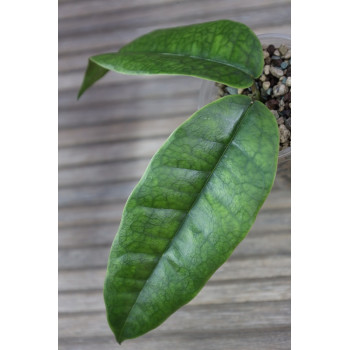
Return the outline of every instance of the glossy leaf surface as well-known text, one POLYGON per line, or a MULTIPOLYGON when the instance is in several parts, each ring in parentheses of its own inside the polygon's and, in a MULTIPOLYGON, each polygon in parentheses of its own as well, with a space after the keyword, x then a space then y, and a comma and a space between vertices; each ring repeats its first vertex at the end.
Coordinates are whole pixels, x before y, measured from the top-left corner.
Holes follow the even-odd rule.
POLYGON ((248 97, 237 95, 225 97, 210 104, 198 111, 174 132, 153 158, 141 180, 130 196, 124 210, 120 227, 112 246, 109 259, 104 291, 108 320, 118 342, 141 335, 161 324, 166 318, 196 295, 215 271, 227 260, 236 246, 245 236, 251 227, 259 210, 271 189, 274 180, 277 164, 279 137, 276 119, 267 108, 259 102, 252 103, 248 97))
POLYGON ((260 42, 253 32, 246 25, 228 20, 218 20, 220 21, 209 22, 181 27, 156 30, 137 39, 125 46, 117 53, 109 53, 91 57, 86 71, 84 80, 79 93, 79 97, 88 88, 110 70, 128 74, 172 74, 193 76, 215 81, 236 87, 243 88, 251 86, 254 78, 260 77, 263 67, 263 56, 260 42))

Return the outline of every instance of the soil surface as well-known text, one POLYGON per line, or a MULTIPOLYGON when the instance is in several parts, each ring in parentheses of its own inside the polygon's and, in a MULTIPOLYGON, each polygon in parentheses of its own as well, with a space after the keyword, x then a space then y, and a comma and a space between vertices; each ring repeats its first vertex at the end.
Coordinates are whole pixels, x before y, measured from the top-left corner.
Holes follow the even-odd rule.
POLYGON ((262 102, 268 107, 275 116, 279 127, 280 135, 280 151, 291 146, 291 50, 283 45, 276 47, 273 44, 268 46, 263 46, 264 60, 264 67, 262 75, 257 79, 252 87, 245 89, 236 89, 222 84, 216 83, 219 89, 219 97, 231 94, 243 94, 262 102))

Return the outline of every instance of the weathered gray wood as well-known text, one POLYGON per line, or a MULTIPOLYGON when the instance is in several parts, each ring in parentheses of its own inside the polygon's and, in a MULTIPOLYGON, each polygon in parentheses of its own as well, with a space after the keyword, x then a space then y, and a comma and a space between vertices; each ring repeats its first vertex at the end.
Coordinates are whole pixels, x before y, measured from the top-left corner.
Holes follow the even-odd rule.
POLYGON ((72 187, 78 185, 85 185, 104 184, 113 183, 121 181, 130 181, 134 180, 136 181, 140 179, 150 160, 148 159, 141 159, 137 160, 125 161, 121 164, 119 163, 91 165, 76 167, 77 168, 62 169, 58 171, 58 184, 60 188, 65 187, 72 187))
MULTIPOLYGON (((72 52, 68 54, 59 56, 58 65, 60 74, 59 79, 59 89, 67 88, 66 84, 71 81, 76 89, 82 78, 87 60, 89 56, 96 55, 105 52, 118 50, 114 42, 113 47, 91 48, 81 52, 72 52), (73 76, 79 76, 79 79, 70 79, 71 74, 73 76)), ((268 23, 263 24, 265 25, 254 28, 254 30, 257 34, 272 33, 290 34, 290 25, 283 23, 275 25, 268 23)), ((111 74, 103 78, 102 82, 116 82, 113 77, 117 74, 111 74)), ((131 41, 135 36, 129 28, 127 31, 126 29, 124 35, 129 36, 131 41)), ((124 76, 130 81, 132 81, 140 77, 133 77, 124 76)), ((139 34, 148 33, 147 28, 139 34)), ((130 39, 125 38, 125 44, 130 39)), ((113 39, 117 40, 116 34, 113 39)))
MULTIPOLYGON (((115 203, 113 204, 106 204, 95 206, 72 208, 60 208, 58 216, 58 223, 60 228, 76 227, 93 225, 119 223, 124 205, 120 203, 115 203)), ((280 211, 274 212, 260 213, 257 220, 256 227, 259 224, 264 226, 264 232, 266 228, 274 230, 274 231, 283 229, 290 223, 290 219, 288 211, 280 211)))
MULTIPOLYGON (((126 200, 125 192, 129 193, 128 191, 124 191, 124 196, 121 194, 116 203, 100 202, 99 206, 86 206, 71 208, 61 208, 59 212, 58 222, 60 227, 72 227, 102 224, 107 222, 112 223, 118 223, 121 217, 123 206, 122 202, 126 200), (108 220, 105 222, 102 220, 108 220)), ((290 211, 280 212, 281 209, 290 209, 290 191, 285 189, 281 190, 277 190, 272 191, 265 202, 258 216, 259 221, 252 227, 260 226, 266 229, 273 229, 273 225, 277 229, 282 229, 289 225, 290 211)), ((110 191, 113 185, 104 185, 101 190, 110 191)), ((91 196, 90 199, 90 205, 99 200, 100 198, 91 196)), ((85 192, 86 194, 81 200, 86 200, 85 204, 89 201, 88 196, 89 192, 85 192)), ((74 192, 74 188, 66 190, 74 192)), ((131 181, 129 184, 131 190, 132 185, 131 181)), ((68 195, 65 200, 66 201, 70 200, 69 199, 68 195)), ((90 196, 94 194, 94 192, 90 192, 90 196)))
MULTIPOLYGON (((248 235, 243 241, 235 250, 233 254, 234 258, 247 258, 254 256, 278 255, 283 254, 287 255, 290 254, 290 234, 281 233, 265 234, 261 237, 257 235, 248 235)), ((63 249, 59 250, 58 255, 58 263, 59 269, 84 269, 105 267, 107 262, 110 249, 109 245, 108 247, 98 247, 63 249)))
POLYGON ((59 50, 61 54, 66 54, 79 51, 88 50, 92 48, 102 48, 115 51, 121 46, 138 36, 156 29, 161 28, 210 21, 224 18, 242 22, 254 29, 268 24, 277 26, 290 21, 290 3, 286 2, 279 5, 272 5, 265 8, 257 7, 251 9, 239 11, 232 6, 232 2, 228 0, 218 0, 214 2, 205 0, 205 6, 210 6, 211 10, 207 12, 199 12, 203 5, 201 0, 199 6, 193 6, 192 2, 188 2, 181 4, 176 8, 158 9, 148 8, 141 12, 133 13, 129 16, 121 15, 118 19, 116 14, 106 15, 97 18, 96 23, 92 18, 83 19, 78 19, 73 21, 67 20, 60 22, 59 34, 62 39, 59 43, 59 50), (131 32, 131 28, 133 28, 132 34, 127 35, 131 32))
POLYGON ((187 116, 176 116, 171 118, 152 120, 153 121, 144 120, 129 122, 124 122, 108 125, 85 127, 82 128, 66 129, 59 131, 59 146, 64 147, 81 145, 86 144, 121 141, 131 139, 138 139, 156 137, 160 136, 165 137, 169 136, 177 127, 187 119, 187 116))
MULTIPOLYGON (((131 82, 127 80, 123 82, 116 84, 113 78, 113 83, 106 84, 103 78, 100 84, 93 87, 95 91, 91 92, 89 98, 82 98, 77 104, 77 93, 78 87, 64 91, 60 91, 58 99, 61 108, 68 108, 73 105, 84 105, 85 102, 91 105, 96 103, 100 105, 104 104, 138 100, 138 99, 159 98, 157 99, 173 97, 173 86, 181 87, 181 91, 182 95, 187 95, 194 92, 197 92, 201 83, 201 79, 184 76, 157 76, 162 78, 157 80, 155 74, 154 79, 138 79, 131 82), (113 93, 113 90, 117 91, 117 94, 113 93)), ((110 75, 114 78, 119 75, 116 73, 110 73, 106 78, 110 75)))
MULTIPOLYGON (((58 202, 60 207, 75 206, 84 206, 111 203, 125 202, 138 181, 139 180, 134 181, 120 182, 109 184, 102 184, 72 187, 59 189, 58 196, 59 201, 58 202)), ((290 208, 290 201, 286 195, 286 191, 274 191, 271 195, 270 200, 266 201, 264 209, 277 209, 290 208)))
MULTIPOLYGON (((94 247, 101 246, 105 246, 106 247, 110 245, 118 229, 119 221, 114 222, 115 217, 115 213, 101 213, 103 209, 102 207, 101 211, 97 208, 98 212, 94 216, 95 220, 100 224, 90 224, 85 224, 87 219, 79 221, 70 222, 70 223, 65 222, 66 226, 59 224, 63 226, 59 231, 59 236, 58 240, 60 248, 94 247)), ((279 211, 275 213, 268 212, 260 213, 249 235, 258 234, 276 233, 275 232, 285 233, 289 232, 290 226, 290 214, 279 211)), ((62 217, 62 213, 60 213, 60 217, 62 217)), ((67 220, 72 218, 64 219, 62 220, 67 220)))
POLYGON ((123 182, 114 184, 95 186, 81 186, 74 188, 60 189, 58 193, 58 201, 59 207, 95 205, 110 203, 123 202, 126 200, 137 183, 137 181, 127 182, 123 182))
MULTIPOLYGON (((76 2, 69 0, 59 0, 59 2, 65 1, 67 3, 60 5, 58 13, 58 17, 60 20, 68 18, 91 16, 101 14, 108 14, 114 11, 114 13, 124 16, 126 11, 132 14, 142 13, 146 8, 156 8, 164 11, 164 7, 168 10, 171 4, 174 6, 184 5, 185 0, 147 0, 146 4, 144 0, 118 0, 117 2, 113 0, 87 1, 82 1, 76 2)), ((275 5, 290 2, 287 0, 252 0, 248 3, 238 2, 234 5, 236 10, 259 6, 275 5)), ((192 1, 192 7, 195 7, 195 1, 192 1)), ((209 12, 212 10, 208 8, 207 11, 209 12)), ((218 3, 218 6, 223 4, 218 3)))
MULTIPOLYGON (((226 332, 216 331, 211 331, 203 332, 199 331, 190 333, 184 332, 163 335, 155 333, 146 334, 141 339, 129 340, 122 344, 124 350, 163 350, 167 349, 186 350, 211 350, 215 349, 226 350, 238 349, 251 350, 286 350, 290 349, 290 326, 277 326, 277 327, 242 330, 230 330, 226 332)), ((116 342, 113 336, 101 336, 103 337, 83 338, 64 338, 60 340, 59 350, 109 350, 117 348, 116 342)))
MULTIPOLYGON (((182 115, 188 118, 196 111, 198 104, 198 90, 186 96, 176 94, 176 90, 174 90, 173 98, 161 99, 154 98, 143 100, 132 100, 121 102, 101 105, 97 104, 82 103, 82 105, 75 105, 65 110, 60 110, 59 127, 72 127, 113 123, 117 121, 146 120, 157 119, 182 115)), ((118 94, 117 90, 113 90, 109 93, 118 94)))
MULTIPOLYGON (((144 0, 120 0, 116 1, 112 0, 101 0, 97 1, 91 0, 80 1, 78 2, 70 0, 59 0, 59 5, 60 3, 58 14, 59 19, 65 18, 80 17, 90 14, 107 13, 113 10, 115 11, 126 10, 140 11, 144 8, 145 2, 144 0)), ((186 0, 147 0, 147 6, 163 5, 166 3, 185 1, 186 0)))
MULTIPOLYGON (((227 303, 240 303, 285 300, 290 300, 290 292, 289 277, 282 277, 284 278, 266 279, 230 281, 227 283, 213 284, 209 282, 200 292, 188 305, 213 305, 227 303)), ((70 293, 59 294, 58 300, 59 304, 58 313, 71 314, 89 312, 103 312, 105 309, 103 298, 103 292, 101 288, 100 290, 88 292, 70 293)), ((209 281, 216 282, 214 275, 209 281)))
MULTIPOLYGON (((227 333, 244 330, 275 327, 286 327, 290 325, 290 301, 282 300, 284 301, 273 301, 241 303, 206 305, 188 305, 180 309, 166 320, 165 322, 156 329, 152 331, 152 335, 159 335, 167 333, 202 333, 218 331, 227 333)), ((94 337, 109 336, 111 333, 104 312, 88 314, 61 315, 59 319, 59 336, 64 338, 69 337, 94 337)), ((142 342, 141 337, 137 342, 142 342)))
MULTIPOLYGON (((290 256, 280 256, 276 255, 268 256, 251 257, 248 259, 235 259, 234 253, 231 258, 218 269, 212 277, 210 281, 218 282, 227 280, 260 279, 265 278, 286 277, 290 276, 290 256)), ((97 290, 102 289, 106 271, 106 268, 98 268, 100 269, 84 270, 58 271, 58 284, 59 292, 67 292, 97 290)))
POLYGON ((156 152, 165 141, 167 137, 154 137, 156 138, 141 140, 120 142, 120 143, 107 144, 87 145, 71 148, 60 149, 58 153, 59 164, 64 167, 106 162, 118 160, 126 160, 150 157, 156 152))

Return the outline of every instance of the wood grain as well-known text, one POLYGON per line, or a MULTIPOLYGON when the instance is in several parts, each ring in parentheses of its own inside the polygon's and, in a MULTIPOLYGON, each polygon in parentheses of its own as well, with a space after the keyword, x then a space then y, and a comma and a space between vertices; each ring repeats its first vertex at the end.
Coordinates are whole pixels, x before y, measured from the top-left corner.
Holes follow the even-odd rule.
MULTIPOLYGON (((275 301, 213 304, 205 305, 188 305, 182 308, 175 313, 165 322, 152 333, 155 335, 164 335, 167 333, 176 334, 193 333, 203 333, 217 331, 228 333, 243 330, 255 329, 273 327, 289 326, 290 318, 290 300, 277 300, 275 301)), ((104 311, 102 312, 94 312, 87 314, 78 313, 61 315, 59 322, 59 335, 65 338, 70 337, 98 337, 111 335, 107 322, 104 311), (83 323, 84 327, 80 327, 83 323)), ((135 345, 142 343, 141 338, 134 342, 135 345)))
MULTIPOLYGON (((240 259, 232 257, 216 271, 210 282, 230 281, 248 279, 260 279, 282 277, 290 277, 290 256, 286 255, 268 255, 266 256, 258 256, 247 259, 240 259)), ((83 291, 101 291, 103 286, 106 271, 105 267, 92 270, 68 270, 59 271, 58 276, 58 280, 59 292, 66 293, 73 293, 83 291)))

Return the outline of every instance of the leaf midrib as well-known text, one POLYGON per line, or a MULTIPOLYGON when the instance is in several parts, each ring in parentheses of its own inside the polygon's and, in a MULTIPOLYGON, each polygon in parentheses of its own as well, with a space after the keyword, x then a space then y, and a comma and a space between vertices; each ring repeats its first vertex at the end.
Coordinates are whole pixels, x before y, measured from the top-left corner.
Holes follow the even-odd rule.
POLYGON ((195 205, 201 197, 203 191, 206 187, 211 178, 215 172, 223 157, 227 151, 238 132, 241 125, 247 114, 248 110, 252 107, 253 103, 250 103, 244 111, 242 116, 234 127, 232 133, 232 135, 223 151, 215 165, 212 171, 211 171, 196 198, 193 202, 191 206, 183 219, 181 224, 170 241, 162 254, 156 264, 151 273, 145 282, 130 310, 128 314, 125 319, 124 324, 119 334, 119 339, 121 335, 122 335, 130 315, 140 296, 146 285, 153 275, 159 264, 162 258, 167 252, 171 247, 173 242, 181 230, 189 214, 195 205))
MULTIPOLYGON (((188 58, 188 57, 199 60, 211 62, 219 64, 236 69, 246 74, 251 78, 253 79, 254 78, 254 74, 246 68, 240 65, 217 60, 204 57, 201 57, 192 55, 171 53, 165 52, 141 51, 128 51, 122 52, 124 51, 120 51, 116 53, 111 53, 112 56, 113 54, 120 55, 128 55, 132 54, 136 55, 141 54, 148 55, 152 54, 157 55, 171 56, 180 57, 184 57, 188 58)), ((102 64, 93 60, 94 56, 93 58, 89 58, 94 62, 104 68, 106 68, 106 66, 100 65, 102 64)), ((95 57, 99 57, 100 56, 95 56, 95 57)))

